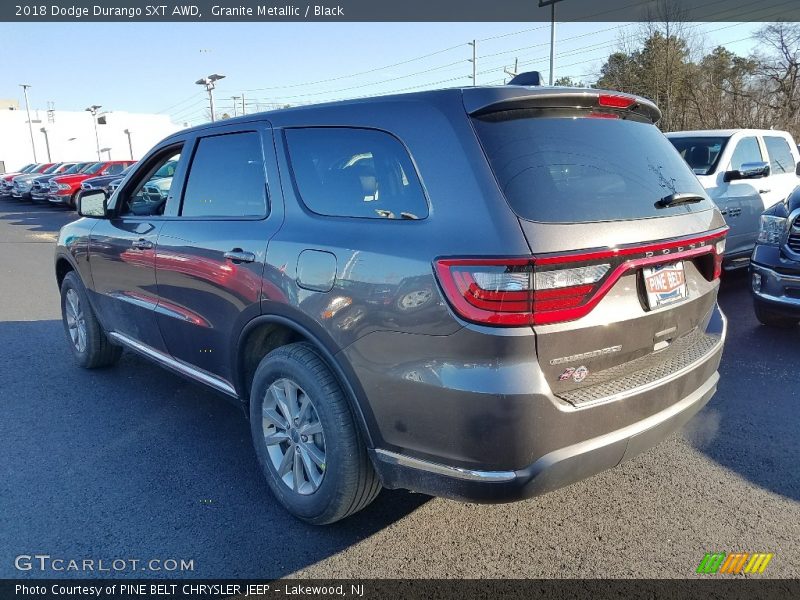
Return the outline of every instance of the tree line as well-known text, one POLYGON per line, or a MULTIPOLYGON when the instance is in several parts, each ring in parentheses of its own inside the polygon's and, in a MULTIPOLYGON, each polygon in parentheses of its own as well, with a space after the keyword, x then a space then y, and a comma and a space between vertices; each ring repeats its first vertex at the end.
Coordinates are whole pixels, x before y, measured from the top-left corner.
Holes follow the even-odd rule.
MULTIPOLYGON (((596 87, 641 95, 652 100, 661 108, 663 116, 658 126, 665 131, 734 128, 772 128, 790 131, 796 140, 800 140, 800 24, 783 22, 763 25, 755 34, 756 50, 746 57, 737 55, 720 45, 707 51, 703 46, 704 39, 692 35, 690 26, 680 22, 661 21, 642 23, 638 33, 620 38, 619 49, 610 55, 601 68, 596 87)), ((562 85, 578 85, 569 78, 561 78, 556 83, 562 85)))

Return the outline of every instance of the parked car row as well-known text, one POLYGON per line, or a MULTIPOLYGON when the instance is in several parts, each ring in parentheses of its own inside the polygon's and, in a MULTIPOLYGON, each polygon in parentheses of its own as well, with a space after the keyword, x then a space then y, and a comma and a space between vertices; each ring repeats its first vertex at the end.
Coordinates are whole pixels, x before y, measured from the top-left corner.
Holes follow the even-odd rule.
POLYGON ((53 203, 75 208, 78 197, 83 190, 97 187, 108 190, 108 184, 124 176, 125 171, 136 162, 128 159, 128 161, 70 162, 29 164, 17 172, 5 174, 0 177, 0 197, 12 197, 18 199, 53 203), (102 181, 95 182, 96 178, 102 181))

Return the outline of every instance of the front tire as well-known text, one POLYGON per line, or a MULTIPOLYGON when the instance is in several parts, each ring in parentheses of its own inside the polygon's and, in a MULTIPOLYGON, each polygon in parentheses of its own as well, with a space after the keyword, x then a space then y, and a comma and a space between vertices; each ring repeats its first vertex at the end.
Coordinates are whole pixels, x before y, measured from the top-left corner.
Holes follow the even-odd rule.
POLYGON ((251 432, 257 456, 271 490, 280 503, 295 517, 313 524, 329 524, 345 518, 367 506, 379 493, 380 485, 339 382, 325 362, 310 344, 296 343, 275 349, 262 359, 253 379, 250 401, 251 432))
POLYGON ((779 328, 789 328, 797 326, 800 319, 789 317, 772 310, 761 303, 755 300, 754 305, 755 312, 757 319, 764 325, 779 328))
POLYGON ((61 298, 62 320, 69 345, 77 364, 81 367, 89 369, 110 366, 118 361, 122 352, 122 348, 111 343, 101 326, 89 302, 84 286, 76 273, 72 270, 64 278, 61 285, 61 298))

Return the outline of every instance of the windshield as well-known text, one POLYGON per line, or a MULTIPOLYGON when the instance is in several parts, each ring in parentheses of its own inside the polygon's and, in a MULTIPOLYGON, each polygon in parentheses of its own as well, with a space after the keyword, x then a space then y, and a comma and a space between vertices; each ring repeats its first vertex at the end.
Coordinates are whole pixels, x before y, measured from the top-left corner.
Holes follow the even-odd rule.
POLYGON ((88 172, 89 169, 96 165, 101 163, 89 162, 87 163, 82 163, 82 164, 79 170, 80 173, 84 173, 88 172))
POLYGON ((105 163, 100 162, 102 163, 96 163, 92 164, 92 166, 87 168, 81 173, 88 174, 92 174, 96 173, 102 169, 105 163))
POLYGON ((175 168, 177 161, 169 161, 157 170, 151 179, 171 177, 174 175, 175 168))
POLYGON ((66 163, 59 166, 56 172, 60 174, 66 174, 74 167, 74 163, 66 163))
POLYGON ((713 207, 700 184, 661 132, 651 123, 619 118, 612 114, 601 115, 578 109, 526 109, 494 113, 474 119, 475 127, 500 187, 512 208, 521 218, 540 222, 567 223, 636 219, 707 210, 713 207), (676 193, 692 193, 704 198, 701 202, 663 208, 657 201, 676 193))
POLYGON ((22 173, 28 173, 34 170, 35 167, 37 166, 36 163, 31 163, 22 168, 19 172, 22 173))
POLYGON ((49 167, 43 171, 42 170, 42 174, 51 174, 55 172, 59 169, 60 165, 58 164, 54 164, 49 167))
POLYGON ((85 165, 87 163, 76 163, 63 172, 63 174, 74 174, 80 172, 81 167, 85 165))
POLYGON ((708 175, 714 173, 719 158, 729 138, 725 137, 677 137, 668 138, 679 153, 696 175, 708 175))

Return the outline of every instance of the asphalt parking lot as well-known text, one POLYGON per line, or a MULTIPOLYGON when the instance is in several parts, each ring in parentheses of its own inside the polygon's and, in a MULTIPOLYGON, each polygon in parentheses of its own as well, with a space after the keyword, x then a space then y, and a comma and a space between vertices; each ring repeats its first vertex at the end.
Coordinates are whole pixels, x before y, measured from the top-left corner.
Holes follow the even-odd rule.
POLYGON ((516 504, 490 506, 458 503, 400 491, 384 491, 367 510, 346 521, 322 529, 292 519, 272 500, 258 467, 245 420, 235 408, 220 397, 127 353, 111 370, 88 372, 74 367, 65 342, 52 266, 55 232, 75 214, 51 207, 0 199, 0 400, 3 408, 0 435, 0 577, 85 576, 92 573, 18 571, 14 565, 17 555, 40 553, 67 559, 193 559, 193 572, 123 572, 116 576, 213 578, 302 576, 315 577, 501 578, 524 577, 692 577, 706 551, 771 552, 775 555, 762 577, 800 578, 800 395, 797 378, 800 330, 776 331, 760 326, 754 318, 744 276, 726 276, 719 300, 731 323, 719 391, 706 408, 681 432, 623 466, 557 492, 516 504))

